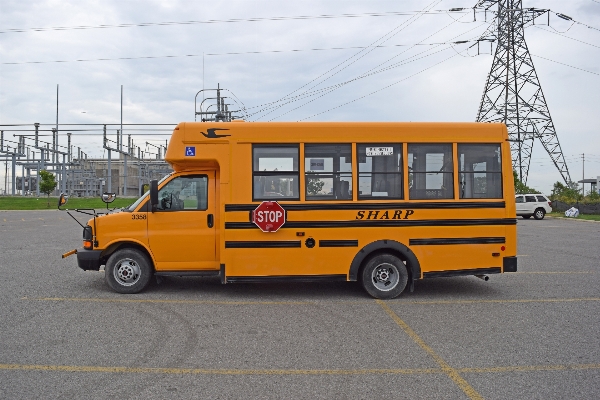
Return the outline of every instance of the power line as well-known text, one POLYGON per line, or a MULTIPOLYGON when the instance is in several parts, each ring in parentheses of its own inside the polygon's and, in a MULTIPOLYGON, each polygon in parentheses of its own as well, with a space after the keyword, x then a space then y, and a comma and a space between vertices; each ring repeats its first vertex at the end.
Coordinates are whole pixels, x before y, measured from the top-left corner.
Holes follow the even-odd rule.
POLYGON ((417 14, 440 15, 454 13, 462 14, 471 13, 471 9, 465 8, 453 8, 448 10, 430 10, 424 13, 423 11, 394 11, 374 13, 332 14, 297 16, 256 17, 252 18, 243 18, 221 19, 181 21, 151 22, 133 23, 128 24, 96 25, 67 26, 28 28, 13 28, 0 31, 0 34, 7 33, 40 32, 55 31, 80 30, 122 28, 162 26, 190 25, 205 24, 232 23, 249 22, 281 21, 300 20, 327 19, 350 18, 373 17, 404 16, 417 14))
POLYGON ((457 56, 459 54, 453 54, 453 55, 429 67, 423 69, 418 72, 398 81, 377 90, 350 101, 324 111, 299 120, 300 121, 306 120, 322 114, 344 106, 352 103, 379 92, 397 84, 407 80, 438 65, 447 61, 452 58, 457 56))
MULTIPOLYGON (((373 71, 377 68, 387 63, 393 59, 406 52, 405 51, 389 59, 352 80, 347 82, 349 83, 387 70, 406 64, 405 62, 400 62, 381 69, 376 71, 373 71)), ((316 98, 277 117, 277 118, 287 114, 324 96, 341 87, 341 85, 332 89, 332 90, 322 94, 316 98)), ((447 25, 422 40, 428 39, 438 33, 447 28, 454 23, 459 21, 454 21, 447 25)), ((480 27, 481 25, 485 25, 485 23, 477 26, 452 38, 455 39, 471 31, 480 27)), ((411 59, 423 53, 429 52, 434 49, 430 49, 411 57, 411 59)), ((454 43, 465 43, 469 41, 460 41, 454 43)), ((447 50, 448 48, 441 50, 435 53, 447 50)), ((332 110, 339 107, 335 107, 326 111, 332 110)), ((427 57, 428 55, 418 58, 418 59, 427 57)), ((348 104, 359 99, 357 99, 345 104, 348 104)), ((312 116, 323 114, 321 113, 312 116)), ((362 98, 367 96, 363 96, 362 98)))
POLYGON ((572 68, 582 71, 592 74, 600 76, 600 74, 598 73, 587 70, 580 68, 567 64, 563 63, 550 59, 538 55, 532 54, 531 55, 538 58, 539 58, 556 63, 562 65, 572 68))
MULTIPOLYGON (((409 50, 406 50, 392 57, 367 71, 356 78, 347 82, 348 83, 355 81, 374 74, 382 72, 389 69, 394 68, 401 65, 404 65, 404 63, 399 63, 393 64, 388 67, 382 69, 378 71, 373 72, 375 69, 388 63, 395 58, 409 50)), ((332 88, 332 90, 328 91, 313 99, 293 109, 289 110, 283 114, 271 119, 270 121, 283 116, 306 105, 311 103, 316 100, 327 95, 343 86, 344 85, 337 85, 332 88)), ((454 20, 450 23, 432 34, 428 36, 422 40, 426 40, 438 33, 447 28, 459 20, 454 20)), ((461 36, 470 31, 477 28, 477 27, 473 28, 468 31, 455 36, 455 38, 461 36)), ((382 39, 386 36, 395 31, 393 29, 391 32, 383 36, 382 39)), ((339 71, 325 79, 326 80, 341 71, 339 71)), ((434 7, 433 3, 430 3, 430 7, 434 7)), ((416 19, 409 23, 413 23, 416 19)), ((394 33, 395 36, 398 32, 394 33)), ((402 30, 406 27, 404 27, 400 30, 402 30)), ((435 4, 436 6, 439 2, 435 4)), ((426 52, 430 50, 424 51, 426 52)), ((361 58, 365 56, 363 55, 361 58)), ((314 85, 314 87, 318 85, 314 85)))
POLYGON ((563 37, 591 46, 596 48, 600 48, 600 46, 577 39, 566 35, 556 31, 552 31, 544 28, 538 25, 532 25, 535 27, 543 31, 551 33, 563 37))
POLYGON ((320 98, 348 84, 368 77, 377 74, 390 70, 439 53, 448 50, 449 46, 433 53, 416 58, 420 54, 426 53, 430 50, 417 54, 408 58, 407 59, 376 71, 369 72, 349 80, 317 90, 309 92, 305 92, 299 95, 275 102, 280 104, 273 106, 269 106, 250 114, 252 116, 263 111, 280 108, 285 105, 321 94, 321 95, 315 98, 299 107, 289 110, 286 114, 320 98))
MULTIPOLYGON (((87 62, 104 61, 136 60, 141 59, 179 58, 192 57, 202 57, 202 54, 192 54, 188 55, 175 55, 153 56, 126 57, 112 58, 85 59, 67 60, 34 61, 16 62, 6 62, 0 63, 0 65, 44 64, 53 63, 87 62)), ((276 53, 297 52, 322 51, 360 49, 366 49, 370 46, 353 46, 349 47, 316 48, 308 49, 271 50, 261 51, 234 52, 218 53, 205 53, 204 56, 244 55, 253 54, 263 54, 276 53)), ((455 44, 466 43, 463 41, 458 42, 421 43, 413 44, 402 44, 374 46, 377 48, 404 47, 409 46, 432 46, 446 44, 455 44)))
MULTIPOLYGON (((367 48, 371 48, 375 45, 384 43, 390 39, 398 33, 397 30, 401 31, 420 18, 423 14, 418 14, 411 18, 390 31, 370 44, 367 48), (387 37, 395 32, 395 34, 389 37, 387 37)), ((319 80, 358 56, 366 50, 363 49, 343 61, 310 81, 299 88, 284 96, 280 100, 284 100, 293 94, 319 80)), ((430 10, 428 10, 441 2, 441 0, 434 0, 421 11, 426 12, 430 10)), ((363 57, 374 50, 373 48, 368 52, 344 67, 345 68, 363 57)), ((319 84, 330 78, 336 74, 333 74, 319 83, 312 86, 306 90, 310 90, 319 84)))

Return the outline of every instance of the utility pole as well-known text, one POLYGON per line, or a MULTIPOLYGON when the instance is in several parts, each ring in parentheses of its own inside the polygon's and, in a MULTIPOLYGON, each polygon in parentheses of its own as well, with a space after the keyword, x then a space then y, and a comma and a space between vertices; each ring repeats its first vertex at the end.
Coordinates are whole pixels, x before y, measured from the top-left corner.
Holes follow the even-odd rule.
MULTIPOLYGON (((479 0, 474 8, 487 11, 496 5, 498 10, 494 22, 480 38, 478 42, 496 42, 496 49, 492 66, 488 75, 477 118, 477 122, 501 122, 507 125, 511 149, 513 166, 522 182, 527 183, 534 139, 539 140, 545 149, 564 180, 568 185, 571 181, 570 175, 544 95, 524 37, 524 28, 529 24, 534 24, 537 17, 548 14, 550 10, 527 8, 522 8, 522 0, 479 0)), ((563 14, 562 19, 571 19, 563 14)))
POLYGON ((586 154, 582 153, 582 196, 585 196, 584 187, 585 187, 585 183, 583 182, 585 179, 585 155, 586 154))

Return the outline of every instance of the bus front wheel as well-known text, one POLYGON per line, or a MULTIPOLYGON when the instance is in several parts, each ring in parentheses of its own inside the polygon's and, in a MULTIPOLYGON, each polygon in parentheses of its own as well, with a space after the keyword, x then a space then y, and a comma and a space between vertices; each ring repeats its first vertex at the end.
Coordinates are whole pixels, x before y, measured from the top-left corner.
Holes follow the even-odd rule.
POLYGON ((140 251, 135 249, 127 248, 115 252, 109 258, 106 264, 105 271, 105 279, 108 285, 114 290, 119 293, 126 294, 132 294, 137 293, 146 288, 150 281, 153 273, 150 263, 146 255, 140 251))
POLYGON ((408 275, 405 264, 396 256, 389 254, 380 254, 371 258, 366 264, 362 272, 362 284, 365 290, 373 297, 379 299, 391 299, 396 297, 402 293, 406 286, 408 281, 408 275))

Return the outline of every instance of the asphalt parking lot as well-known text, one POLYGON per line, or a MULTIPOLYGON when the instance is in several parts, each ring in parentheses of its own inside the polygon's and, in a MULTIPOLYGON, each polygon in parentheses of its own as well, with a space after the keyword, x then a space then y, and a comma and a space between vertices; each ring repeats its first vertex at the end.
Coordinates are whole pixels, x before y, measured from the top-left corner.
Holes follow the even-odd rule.
POLYGON ((219 280, 198 278, 170 278, 138 295, 117 295, 104 284, 103 273, 78 270, 74 257, 62 260, 59 255, 81 245, 81 228, 62 211, 0 211, 0 399, 67 398, 120 398, 143 399, 182 398, 286 398, 567 399, 600 399, 600 224, 559 219, 518 220, 519 246, 519 273, 490 276, 488 283, 475 277, 440 278, 417 281, 414 293, 405 293, 393 301, 375 301, 355 283, 257 284, 220 284, 219 280))

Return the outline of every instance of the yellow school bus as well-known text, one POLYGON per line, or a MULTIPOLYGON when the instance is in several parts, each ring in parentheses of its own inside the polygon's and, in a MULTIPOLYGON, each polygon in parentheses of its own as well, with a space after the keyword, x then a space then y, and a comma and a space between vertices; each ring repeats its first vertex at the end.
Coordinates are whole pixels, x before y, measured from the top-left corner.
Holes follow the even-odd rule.
POLYGON ((175 171, 158 182, 152 181, 149 191, 126 210, 92 218, 84 229, 84 248, 76 251, 79 268, 96 271, 104 264, 107 284, 119 293, 137 293, 146 287, 153 276, 219 276, 222 283, 283 280, 292 281, 342 280, 360 282, 373 298, 393 299, 420 279, 473 275, 486 279, 488 274, 517 271, 516 222, 511 154, 505 125, 485 123, 320 123, 264 123, 236 121, 227 123, 185 122, 174 129, 165 158, 175 171))

